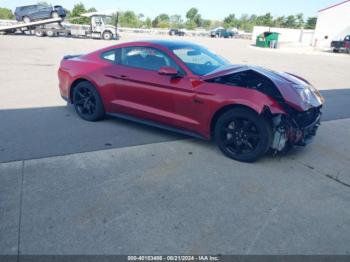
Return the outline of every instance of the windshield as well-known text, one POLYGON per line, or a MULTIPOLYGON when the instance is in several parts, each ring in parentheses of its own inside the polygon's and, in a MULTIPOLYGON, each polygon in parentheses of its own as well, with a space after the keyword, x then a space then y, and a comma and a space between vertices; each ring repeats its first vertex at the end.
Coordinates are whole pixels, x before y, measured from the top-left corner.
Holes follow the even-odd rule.
POLYGON ((190 46, 174 47, 172 50, 175 55, 180 58, 193 73, 197 75, 203 75, 207 74, 216 70, 220 67, 228 65, 230 63, 224 59, 204 48, 199 46, 192 45, 190 46))
POLYGON ((112 21, 112 17, 108 16, 104 16, 103 18, 102 16, 102 19, 105 25, 113 25, 112 21))

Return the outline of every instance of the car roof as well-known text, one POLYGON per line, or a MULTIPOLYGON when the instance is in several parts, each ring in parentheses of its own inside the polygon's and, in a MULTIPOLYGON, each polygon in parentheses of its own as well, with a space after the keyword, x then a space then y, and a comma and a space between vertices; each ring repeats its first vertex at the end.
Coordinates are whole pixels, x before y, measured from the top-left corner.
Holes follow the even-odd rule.
POLYGON ((48 5, 41 3, 37 3, 39 4, 34 4, 30 5, 20 6, 16 7, 16 9, 19 8, 24 8, 36 6, 46 6, 48 5))
MULTIPOLYGON (((179 40, 145 40, 143 41, 136 41, 124 43, 121 45, 125 46, 146 45, 148 44, 153 45, 160 46, 164 47, 168 49, 174 49, 184 47, 184 46, 189 47, 197 47, 201 46, 192 42, 179 40)), ((115 46, 118 47, 119 45, 115 46)))

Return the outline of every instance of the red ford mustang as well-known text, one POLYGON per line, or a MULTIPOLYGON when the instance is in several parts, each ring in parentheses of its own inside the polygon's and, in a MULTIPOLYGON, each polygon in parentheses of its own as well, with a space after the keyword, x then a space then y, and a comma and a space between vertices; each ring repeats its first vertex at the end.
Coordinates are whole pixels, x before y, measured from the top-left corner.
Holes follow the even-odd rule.
POLYGON ((76 56, 67 56, 62 60, 58 74, 59 78, 59 86, 62 97, 74 105, 79 117, 89 121, 100 120, 107 114, 175 131, 209 140, 213 138, 225 155, 239 161, 250 162, 257 160, 270 149, 277 152, 294 145, 306 145, 315 135, 320 122, 322 104, 324 100, 318 91, 305 79, 288 73, 279 73, 258 67, 231 64, 223 58, 198 45, 188 42, 153 40, 155 41, 132 42, 116 45, 84 55, 76 56))

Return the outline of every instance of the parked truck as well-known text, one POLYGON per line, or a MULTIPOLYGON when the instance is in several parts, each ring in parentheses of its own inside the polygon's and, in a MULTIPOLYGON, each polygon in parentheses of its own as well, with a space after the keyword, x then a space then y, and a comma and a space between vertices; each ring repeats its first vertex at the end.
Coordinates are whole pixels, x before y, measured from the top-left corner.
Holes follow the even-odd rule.
POLYGON ((337 41, 332 41, 331 43, 331 47, 333 50, 333 52, 337 53, 341 51, 348 53, 350 53, 350 35, 348 35, 343 39, 345 40, 337 41))
POLYGON ((53 18, 41 20, 33 22, 26 23, 13 21, 8 21, 2 26, 0 26, 0 32, 8 34, 14 33, 19 31, 28 34, 33 34, 40 37, 46 36, 53 37, 62 35, 66 36, 79 37, 99 39, 109 40, 114 39, 118 39, 117 28, 117 20, 113 26, 112 22, 112 17, 108 15, 96 12, 83 14, 82 16, 90 18, 90 25, 84 25, 67 23, 63 22, 63 18, 53 18))

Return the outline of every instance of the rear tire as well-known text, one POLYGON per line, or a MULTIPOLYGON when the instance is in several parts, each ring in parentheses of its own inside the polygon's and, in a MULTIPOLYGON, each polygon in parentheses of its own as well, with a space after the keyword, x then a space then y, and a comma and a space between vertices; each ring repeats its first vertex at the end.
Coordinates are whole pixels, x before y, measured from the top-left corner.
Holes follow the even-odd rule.
POLYGON ((55 37, 56 35, 56 33, 52 30, 47 30, 46 33, 48 37, 55 37))
POLYGON ((79 116, 83 119, 89 121, 97 121, 103 119, 105 115, 105 112, 102 100, 97 90, 91 83, 87 81, 82 81, 78 85, 74 87, 72 96, 73 98, 73 103, 76 111, 79 116))
POLYGON ((218 146, 223 153, 230 158, 243 162, 252 162, 256 161, 264 155, 266 154, 272 143, 273 135, 271 124, 264 118, 251 110, 243 108, 235 108, 237 109, 232 109, 221 115, 217 121, 215 127, 215 139, 218 146))
POLYGON ((59 18, 59 17, 58 13, 54 11, 54 12, 51 13, 51 17, 54 18, 59 18))

